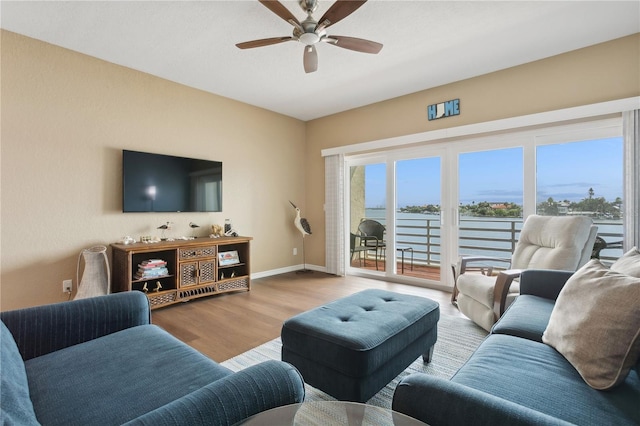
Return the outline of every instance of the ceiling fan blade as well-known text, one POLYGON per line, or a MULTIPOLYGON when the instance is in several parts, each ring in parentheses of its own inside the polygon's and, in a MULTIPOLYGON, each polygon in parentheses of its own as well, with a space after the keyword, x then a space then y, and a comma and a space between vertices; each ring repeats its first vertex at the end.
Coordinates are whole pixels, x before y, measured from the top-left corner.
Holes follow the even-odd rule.
POLYGON ((317 52, 314 45, 306 46, 305 47, 303 60, 305 72, 307 73, 316 72, 318 65, 318 57, 317 52))
POLYGON ((379 53, 383 46, 382 44, 368 40, 358 38, 342 36, 336 36, 332 35, 322 40, 334 45, 343 48, 347 49, 361 52, 366 53, 375 54, 379 53))
POLYGON ((284 20, 292 25, 297 27, 302 28, 298 19, 283 5, 277 0, 259 0, 261 4, 262 4, 274 13, 284 20))
POLYGON ((295 40, 294 38, 289 36, 283 37, 276 37, 256 40, 245 42, 239 43, 235 45, 241 49, 245 49, 266 46, 280 43, 295 40))
POLYGON ((326 28, 334 24, 347 17, 365 3, 368 0, 337 0, 318 21, 318 28, 321 29, 326 28))

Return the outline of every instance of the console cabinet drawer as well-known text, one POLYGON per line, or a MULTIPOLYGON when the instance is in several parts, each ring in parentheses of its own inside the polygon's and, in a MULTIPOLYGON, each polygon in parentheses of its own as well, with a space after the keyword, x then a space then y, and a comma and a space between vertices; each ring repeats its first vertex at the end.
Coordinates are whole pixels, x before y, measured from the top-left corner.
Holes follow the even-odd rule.
POLYGON ((191 260, 203 258, 214 257, 216 256, 216 246, 207 246, 203 247, 187 247, 179 249, 179 261, 187 260, 191 260))

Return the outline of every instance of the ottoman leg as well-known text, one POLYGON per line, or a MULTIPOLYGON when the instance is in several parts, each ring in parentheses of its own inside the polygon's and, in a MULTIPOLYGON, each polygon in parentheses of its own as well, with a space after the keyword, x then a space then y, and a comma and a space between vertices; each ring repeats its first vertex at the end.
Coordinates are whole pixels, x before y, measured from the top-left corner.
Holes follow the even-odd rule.
POLYGON ((432 345, 427 352, 424 353, 422 357, 424 363, 428 363, 431 362, 434 350, 435 345, 432 345))

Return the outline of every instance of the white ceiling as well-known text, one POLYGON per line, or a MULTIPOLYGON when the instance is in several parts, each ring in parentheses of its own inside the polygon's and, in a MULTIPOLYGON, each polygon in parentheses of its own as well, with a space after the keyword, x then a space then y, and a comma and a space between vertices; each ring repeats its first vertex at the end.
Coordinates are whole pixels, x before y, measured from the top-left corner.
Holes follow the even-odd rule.
MULTIPOLYGON (((343 49, 324 43, 318 46, 319 66, 317 73, 305 74, 302 64, 303 44, 292 42, 245 50, 235 47, 236 43, 263 38, 291 35, 292 27, 255 0, 211 1, 2 1, 0 5, 0 24, 2 28, 176 82, 304 120, 308 120, 521 64, 640 32, 640 1, 410 1, 370 0, 352 14, 328 29, 329 34, 357 37, 384 43, 384 47, 378 55, 371 55, 343 49)), ((281 1, 300 21, 306 17, 296 1, 281 1)), ((321 0, 314 16, 317 20, 333 4, 333 0, 321 0)))

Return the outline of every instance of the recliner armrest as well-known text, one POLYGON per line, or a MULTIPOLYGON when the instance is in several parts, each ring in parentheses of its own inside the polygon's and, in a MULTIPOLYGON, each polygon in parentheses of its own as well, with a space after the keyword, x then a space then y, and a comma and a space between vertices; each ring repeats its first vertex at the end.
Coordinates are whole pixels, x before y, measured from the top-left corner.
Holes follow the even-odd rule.
MULTIPOLYGON (((478 262, 484 262, 488 261, 495 262, 502 262, 509 265, 511 261, 510 259, 486 256, 460 256, 457 263, 451 265, 454 278, 454 285, 451 297, 451 302, 455 304, 457 300, 458 293, 457 284, 458 277, 463 274, 468 270, 471 270, 471 264, 478 262)), ((473 267, 474 270, 479 270, 486 275, 492 275, 494 266, 488 265, 479 266, 473 267)))
POLYGON ((497 277, 494 289, 494 306, 493 304, 494 315, 496 320, 500 318, 506 309, 506 301, 509 290, 513 280, 521 276, 522 270, 517 269, 513 269, 500 272, 497 277))
POLYGON ((457 275, 464 274, 469 264, 477 262, 484 262, 488 261, 495 262, 502 262, 510 265, 511 259, 501 258, 496 257, 478 256, 460 256, 458 261, 457 270, 457 275))
POLYGON ((523 271, 520 280, 520 294, 527 294, 541 297, 552 300, 556 300, 559 293, 568 279, 573 275, 573 271, 547 270, 535 270, 531 269, 523 271))
POLYGON ((223 378, 125 424, 128 425, 232 425, 263 411, 281 406, 303 402, 305 393, 303 379, 296 368, 285 362, 271 360, 252 366, 223 378))
POLYGON ((392 406, 393 410, 410 416, 431 425, 450 426, 468 425, 481 426, 502 426, 565 425, 569 423, 529 408, 487 393, 442 378, 420 373, 414 373, 404 378, 395 389, 392 406))
POLYGON ((11 332, 24 361, 131 327, 150 323, 150 308, 148 298, 141 292, 133 291, 112 294, 108 295, 4 312, 0 312, 0 318, 11 332))

